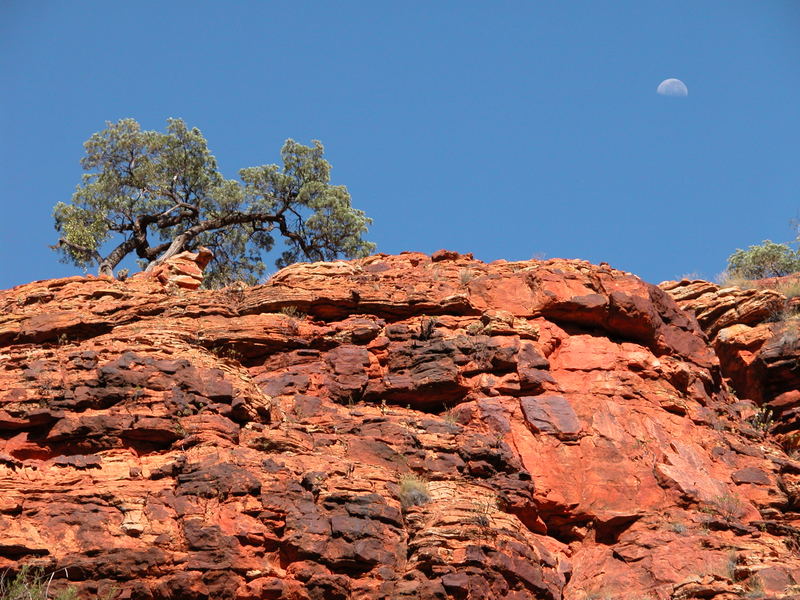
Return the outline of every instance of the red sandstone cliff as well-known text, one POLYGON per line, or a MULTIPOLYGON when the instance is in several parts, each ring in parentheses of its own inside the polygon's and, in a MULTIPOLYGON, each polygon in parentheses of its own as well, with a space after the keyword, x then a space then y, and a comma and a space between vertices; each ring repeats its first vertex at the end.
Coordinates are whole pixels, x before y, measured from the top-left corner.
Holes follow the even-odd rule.
POLYGON ((461 598, 624 599, 796 597, 800 578, 799 462, 788 457, 768 432, 747 422, 762 399, 729 392, 718 360, 720 333, 700 326, 667 292, 610 267, 565 260, 483 263, 445 251, 432 257, 414 253, 344 262, 293 265, 255 289, 193 290, 200 276, 188 262, 124 282, 78 277, 33 283, 0 292, 0 570, 31 563, 57 573, 54 586, 74 585, 84 598, 114 590, 113 597, 139 599, 407 599, 461 598))
MULTIPOLYGON (((768 288, 740 289, 733 287, 724 288, 708 282, 683 280, 679 282, 666 282, 661 285, 684 309, 696 316, 701 326, 707 334, 720 362, 722 371, 732 388, 739 396, 753 401, 759 406, 773 439, 779 440, 786 449, 800 450, 800 315, 797 311, 800 304, 800 298, 788 299, 778 292, 768 288)), ((780 280, 765 280, 767 285, 780 285, 780 280)), ((785 279, 796 280, 795 275, 785 279)))

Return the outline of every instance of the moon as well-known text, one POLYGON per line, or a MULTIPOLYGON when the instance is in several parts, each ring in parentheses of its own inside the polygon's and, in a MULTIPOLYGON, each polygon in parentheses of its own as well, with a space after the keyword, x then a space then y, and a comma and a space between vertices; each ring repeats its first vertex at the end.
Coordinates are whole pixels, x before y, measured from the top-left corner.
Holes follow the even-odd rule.
POLYGON ((672 78, 668 78, 660 83, 657 88, 657 93, 664 96, 683 97, 688 96, 688 88, 680 79, 672 78))

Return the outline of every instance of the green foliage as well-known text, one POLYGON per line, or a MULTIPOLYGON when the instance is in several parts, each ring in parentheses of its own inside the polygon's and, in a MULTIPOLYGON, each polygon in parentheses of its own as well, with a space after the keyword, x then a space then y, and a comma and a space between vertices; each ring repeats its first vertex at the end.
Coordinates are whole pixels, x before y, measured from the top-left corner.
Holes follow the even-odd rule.
POLYGON ((773 411, 767 407, 760 407, 753 416, 748 419, 748 423, 756 430, 762 432, 769 432, 774 423, 773 411))
POLYGON ((368 255, 376 246, 361 239, 371 221, 362 211, 352 208, 347 188, 330 184, 330 165, 324 158, 324 148, 318 140, 308 147, 288 139, 281 150, 283 166, 267 165, 242 169, 239 174, 241 181, 225 179, 218 171, 216 161, 199 129, 189 129, 181 119, 169 119, 166 132, 144 131, 134 119, 124 119, 91 136, 85 144, 86 155, 80 163, 86 172, 69 203, 59 202, 54 209, 55 226, 61 237, 56 247, 64 261, 110 274, 124 257, 134 252, 143 267, 185 250, 210 247, 216 258, 206 271, 206 285, 216 286, 238 280, 254 283, 265 270, 263 255, 272 250, 279 236, 286 246, 276 264, 280 267, 299 260, 330 260, 341 256, 352 258, 368 255), (117 244, 106 254, 101 254, 105 245, 112 241, 117 244))
POLYGON ((56 593, 51 592, 50 587, 52 580, 52 576, 48 576, 42 571, 26 565, 21 568, 15 577, 10 577, 6 574, 0 574, 0 600, 76 600, 77 592, 74 587, 68 587, 56 593))
POLYGON ((800 254, 792 249, 787 245, 774 243, 766 239, 761 245, 750 246, 747 250, 737 249, 728 259, 728 273, 734 276, 749 279, 759 279, 769 277, 777 277, 800 271, 800 254))

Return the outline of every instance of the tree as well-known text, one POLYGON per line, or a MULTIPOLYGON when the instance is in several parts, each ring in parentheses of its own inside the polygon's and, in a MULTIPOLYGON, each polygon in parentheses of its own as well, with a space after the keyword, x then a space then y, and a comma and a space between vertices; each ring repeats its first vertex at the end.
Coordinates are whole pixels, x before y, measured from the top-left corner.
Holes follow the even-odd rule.
POLYGON ((777 277, 800 271, 800 255, 786 244, 779 244, 766 240, 760 245, 750 246, 747 250, 737 249, 728 259, 728 272, 732 275, 749 279, 760 279, 768 277, 777 277))
POLYGON ((373 251, 376 245, 361 239, 371 221, 363 212, 352 207, 347 187, 330 184, 330 164, 323 158, 324 148, 316 139, 310 147, 287 139, 281 151, 283 166, 266 165, 239 170, 240 181, 223 178, 201 132, 196 128, 189 130, 181 119, 169 119, 166 132, 144 131, 134 119, 123 119, 92 135, 84 145, 86 153, 80 163, 86 172, 69 203, 59 202, 54 209, 55 227, 61 236, 53 248, 61 253, 63 261, 87 268, 97 267, 100 274, 110 275, 124 258, 133 253, 147 270, 177 253, 203 246, 210 248, 216 257, 206 271, 206 285, 215 286, 238 280, 254 282, 264 271, 263 255, 273 249, 277 236, 281 237, 286 247, 276 262, 278 268, 303 259, 312 261, 362 257, 373 251))

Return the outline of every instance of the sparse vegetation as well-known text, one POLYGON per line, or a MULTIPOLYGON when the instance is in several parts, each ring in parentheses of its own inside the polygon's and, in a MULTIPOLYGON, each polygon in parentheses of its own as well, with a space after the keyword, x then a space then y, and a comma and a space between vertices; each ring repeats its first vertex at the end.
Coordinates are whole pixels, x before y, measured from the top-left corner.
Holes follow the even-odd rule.
POLYGON ((176 419, 173 429, 174 433, 180 438, 185 438, 187 435, 187 431, 183 425, 178 421, 176 419))
POLYGON ((774 289, 784 295, 789 300, 800 296, 800 278, 796 279, 793 279, 789 281, 782 282, 775 286, 774 289))
POLYGON ((685 273, 680 276, 679 280, 690 280, 688 281, 704 280, 705 278, 697 272, 695 271, 693 272, 685 273))
POLYGON ((736 287, 742 289, 752 289, 756 287, 755 282, 747 278, 732 274, 727 271, 725 271, 717 275, 716 282, 723 288, 736 287))
POLYGON ((481 502, 473 501, 473 508, 475 515, 473 519, 474 524, 484 529, 488 528, 491 523, 491 518, 492 512, 495 507, 491 501, 486 500, 481 502))
POLYGON ((687 529, 686 525, 676 521, 674 521, 669 523, 669 529, 674 533, 682 535, 686 533, 687 529))
POLYGON ((435 317, 430 317, 422 320, 421 325, 420 323, 419 339, 424 341, 431 339, 435 331, 438 321, 435 317))
POLYGON ((725 571, 724 576, 726 577, 731 581, 737 581, 737 574, 736 570, 739 563, 738 554, 734 551, 729 552, 727 560, 725 564, 725 571))
POLYGON ((399 480, 399 496, 402 508, 405 510, 413 506, 421 506, 427 504, 431 499, 427 481, 416 474, 410 473, 401 476, 399 480))
POLYGON ((459 271, 459 280, 462 286, 466 286, 474 279, 475 275, 474 271, 468 268, 464 268, 459 271))
POLYGON ((768 432, 774 423, 773 412, 769 407, 761 407, 753 416, 748 419, 748 423, 755 429, 762 432, 768 432))
POLYGON ((54 574, 47 574, 42 570, 33 568, 25 564, 13 578, 6 573, 0 574, 0 600, 77 600, 77 590, 73 587, 69 587, 54 593, 50 590, 54 574))
POLYGON ((745 598, 756 599, 764 598, 764 586, 761 578, 758 574, 750 576, 745 585, 745 598))
POLYGON ((306 318, 307 314, 301 311, 294 305, 289 305, 281 308, 280 311, 282 314, 290 318, 295 319, 301 320, 306 318))
POLYGON ((725 493, 714 499, 709 506, 710 512, 717 514, 726 521, 730 522, 738 520, 744 513, 744 507, 742 503, 737 497, 730 493, 725 493))
POLYGON ((232 346, 215 346, 210 349, 211 353, 220 358, 228 359, 234 361, 241 361, 243 355, 232 346))
POLYGON ((781 441, 781 445, 791 458, 797 459, 798 451, 800 451, 800 431, 793 431, 784 435, 781 441))
POLYGON ((790 310, 788 306, 782 305, 784 306, 775 306, 770 309, 768 317, 766 318, 766 322, 771 323, 784 323, 790 320, 794 316, 794 312, 790 310))
POLYGON ((453 410, 453 408, 445 405, 445 411, 442 416, 444 421, 449 424, 457 424, 458 420, 457 416, 453 410))

